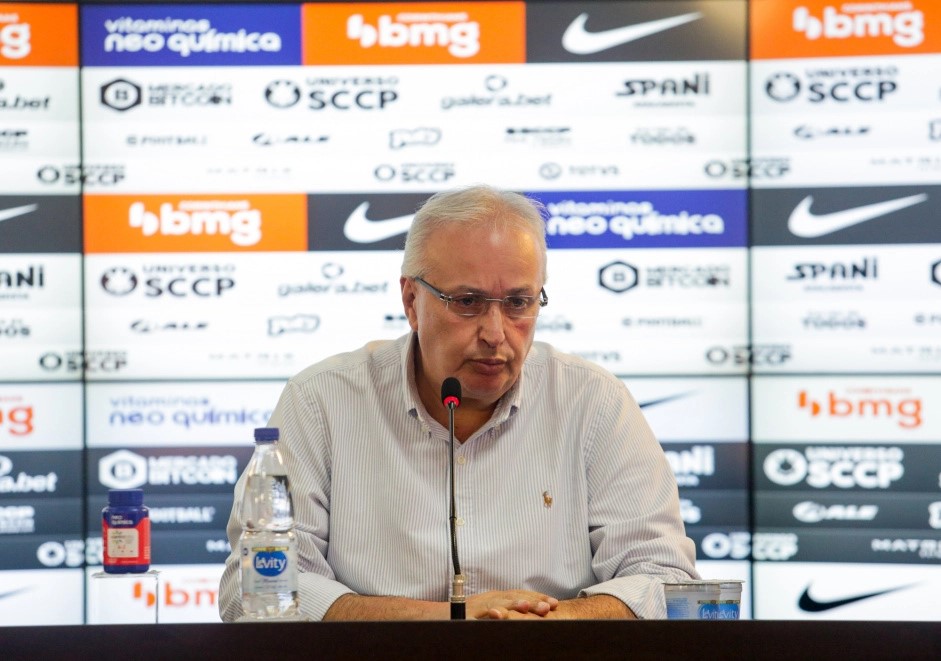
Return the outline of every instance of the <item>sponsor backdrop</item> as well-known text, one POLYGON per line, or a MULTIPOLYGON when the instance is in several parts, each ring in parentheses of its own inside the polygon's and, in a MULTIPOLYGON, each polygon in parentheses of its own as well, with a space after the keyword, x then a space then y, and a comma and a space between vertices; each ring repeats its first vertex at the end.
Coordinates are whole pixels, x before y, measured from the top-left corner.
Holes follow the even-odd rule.
POLYGON ((705 576, 746 579, 745 617, 941 620, 941 419, 941 227, 941 8, 932 0, 845 3, 838 0, 694 0, 567 2, 499 2, 144 4, 0 3, 0 545, 0 623, 82 624, 88 582, 101 563, 100 513, 108 488, 143 488, 152 513, 154 566, 162 572, 158 595, 130 585, 131 595, 168 622, 217 621, 217 584, 228 548, 224 532, 234 483, 251 455, 252 428, 265 424, 286 378, 317 359, 408 331, 397 291, 403 239, 417 206, 434 191, 483 181, 529 194, 546 205, 551 302, 538 320, 537 337, 607 367, 630 387, 662 443, 679 484, 682 514, 705 576))

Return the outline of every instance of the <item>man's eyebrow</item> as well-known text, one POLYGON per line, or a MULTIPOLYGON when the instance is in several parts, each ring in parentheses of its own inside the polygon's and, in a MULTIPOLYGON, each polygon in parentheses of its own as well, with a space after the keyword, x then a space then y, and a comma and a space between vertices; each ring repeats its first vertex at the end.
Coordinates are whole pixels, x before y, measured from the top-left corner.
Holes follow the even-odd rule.
MULTIPOLYGON (((468 294, 482 294, 490 297, 492 293, 469 285, 457 285, 449 295, 468 294)), ((533 289, 527 285, 506 290, 502 297, 517 295, 523 295, 534 296, 533 289)))
POLYGON ((507 291, 506 295, 523 295, 534 296, 533 288, 526 286, 520 287, 511 289, 507 291))

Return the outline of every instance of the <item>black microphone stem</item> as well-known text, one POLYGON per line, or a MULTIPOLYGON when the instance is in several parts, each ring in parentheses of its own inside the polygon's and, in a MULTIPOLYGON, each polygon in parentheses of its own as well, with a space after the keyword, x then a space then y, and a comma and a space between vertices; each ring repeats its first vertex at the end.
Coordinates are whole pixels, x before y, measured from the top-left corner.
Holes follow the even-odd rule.
POLYGON ((454 402, 448 402, 449 418, 450 464, 450 515, 449 519, 452 557, 454 573, 450 598, 450 620, 464 620, 466 617, 464 588, 465 580, 461 570, 458 555, 456 528, 455 489, 454 448, 454 412, 455 406, 454 402))

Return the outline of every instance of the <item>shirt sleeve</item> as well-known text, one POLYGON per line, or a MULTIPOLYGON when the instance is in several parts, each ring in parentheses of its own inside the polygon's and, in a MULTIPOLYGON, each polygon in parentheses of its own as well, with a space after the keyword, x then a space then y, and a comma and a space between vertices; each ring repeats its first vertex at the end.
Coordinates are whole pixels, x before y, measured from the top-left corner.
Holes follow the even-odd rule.
MULTIPOLYGON (((329 541, 331 463, 328 433, 322 410, 300 383, 289 381, 268 424, 281 430, 279 445, 288 473, 294 508, 295 532, 297 538, 299 603, 302 615, 312 620, 320 620, 338 597, 354 591, 336 580, 334 573, 326 559, 329 541)), ((219 611, 223 621, 232 622, 243 615, 240 593, 238 543, 242 528, 238 520, 238 507, 244 488, 244 473, 235 487, 233 508, 227 526, 227 534, 232 551, 227 559, 220 587, 219 611)))
POLYGON ((666 618, 663 582, 699 578, 695 565, 695 546, 687 536, 679 511, 679 499, 675 478, 662 450, 636 402, 621 382, 612 377, 602 411, 610 412, 595 417, 586 449, 589 525, 589 535, 593 555, 592 568, 598 583, 579 592, 580 596, 607 594, 620 599, 640 618, 666 618))

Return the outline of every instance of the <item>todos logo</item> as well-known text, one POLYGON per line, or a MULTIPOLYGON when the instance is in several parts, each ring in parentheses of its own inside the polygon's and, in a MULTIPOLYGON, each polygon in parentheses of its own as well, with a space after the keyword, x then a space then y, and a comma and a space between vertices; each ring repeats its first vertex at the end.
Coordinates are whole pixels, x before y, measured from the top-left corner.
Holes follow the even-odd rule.
POLYGON ((897 447, 862 446, 856 447, 821 446, 806 448, 803 454, 796 449, 782 448, 771 452, 762 463, 764 472, 770 481, 781 486, 793 486, 803 482, 814 488, 835 487, 841 489, 887 489, 904 475, 904 452, 897 447))

